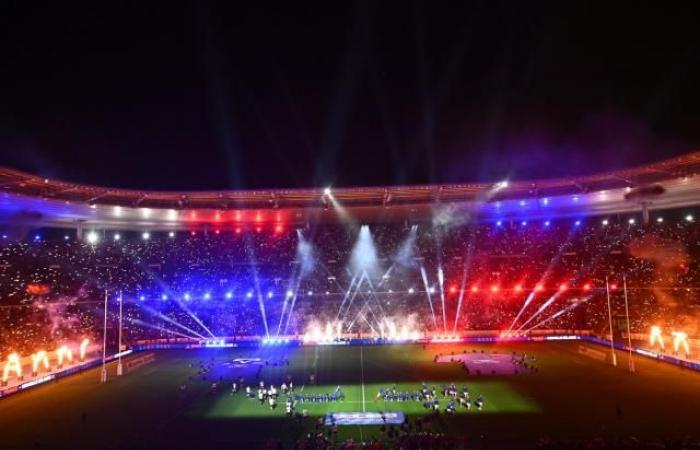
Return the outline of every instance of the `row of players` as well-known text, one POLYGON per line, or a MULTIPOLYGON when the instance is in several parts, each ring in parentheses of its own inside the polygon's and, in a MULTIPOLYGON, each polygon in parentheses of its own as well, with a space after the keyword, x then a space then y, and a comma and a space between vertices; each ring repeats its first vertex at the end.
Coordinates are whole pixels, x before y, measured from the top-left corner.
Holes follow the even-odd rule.
MULTIPOLYGON (((440 411, 440 400, 437 389, 434 385, 430 390, 425 383, 422 383, 421 389, 413 391, 398 391, 395 385, 388 389, 380 389, 376 397, 377 400, 390 401, 420 401, 426 409, 430 409, 436 412, 440 411)), ((455 384, 441 386, 442 397, 449 399, 445 411, 449 413, 454 413, 458 404, 468 410, 471 409, 472 403, 471 397, 468 389, 465 385, 459 391, 455 384)), ((481 411, 484 405, 484 400, 482 395, 478 394, 474 402, 477 409, 481 411)))
MULTIPOLYGON (((318 394, 305 394, 302 392, 304 388, 303 385, 299 393, 294 391, 294 386, 291 380, 289 384, 282 382, 279 392, 273 384, 266 388, 264 381, 260 381, 257 391, 257 398, 261 405, 268 404, 271 410, 276 409, 278 399, 281 395, 285 395, 285 408, 286 414, 291 416, 294 412, 297 405, 304 403, 325 403, 345 400, 345 396, 339 385, 332 393, 318 394)), ((254 399, 256 395, 250 386, 246 386, 245 390, 247 398, 254 399)), ((240 385, 234 381, 232 388, 232 395, 238 392, 240 385)))

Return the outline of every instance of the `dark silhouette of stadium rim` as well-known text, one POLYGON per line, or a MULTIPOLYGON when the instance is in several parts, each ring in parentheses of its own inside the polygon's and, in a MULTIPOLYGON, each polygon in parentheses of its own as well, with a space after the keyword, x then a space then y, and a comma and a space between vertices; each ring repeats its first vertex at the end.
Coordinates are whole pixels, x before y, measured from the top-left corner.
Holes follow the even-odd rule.
POLYGON ((473 221, 522 220, 630 213, 640 214, 646 222, 649 210, 667 209, 700 205, 700 179, 694 175, 700 170, 700 151, 648 165, 578 177, 484 183, 336 188, 197 191, 160 191, 134 190, 94 186, 44 178, 8 168, 0 167, 0 222, 29 226, 51 226, 71 228, 93 227, 141 230, 186 230, 215 226, 265 226, 271 224, 295 225, 313 222, 329 223, 346 221, 349 217, 361 223, 403 222, 464 223, 473 221))

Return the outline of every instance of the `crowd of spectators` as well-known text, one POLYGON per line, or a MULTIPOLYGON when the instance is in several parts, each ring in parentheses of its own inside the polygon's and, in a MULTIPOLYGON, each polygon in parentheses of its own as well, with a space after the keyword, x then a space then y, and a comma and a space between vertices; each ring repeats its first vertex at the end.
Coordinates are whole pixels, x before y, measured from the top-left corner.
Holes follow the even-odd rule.
POLYGON ((101 333, 104 292, 108 292, 111 327, 114 322, 117 295, 123 294, 125 341, 160 338, 302 334, 309 323, 343 320, 349 332, 370 333, 384 317, 415 321, 424 333, 450 334, 473 330, 508 330, 515 321, 515 328, 585 329, 601 332, 607 329, 606 278, 611 286, 613 315, 624 314, 623 274, 626 278, 632 330, 644 333, 652 323, 684 328, 693 336, 698 306, 700 226, 684 217, 643 225, 621 217, 616 220, 597 218, 529 222, 515 221, 457 226, 403 223, 370 225, 372 262, 358 273, 353 257, 359 233, 359 226, 311 224, 298 229, 258 228, 139 233, 101 230, 79 240, 74 230, 41 229, 19 237, 3 235, 0 244, 0 351, 30 352, 39 347, 49 348, 63 341, 101 333))

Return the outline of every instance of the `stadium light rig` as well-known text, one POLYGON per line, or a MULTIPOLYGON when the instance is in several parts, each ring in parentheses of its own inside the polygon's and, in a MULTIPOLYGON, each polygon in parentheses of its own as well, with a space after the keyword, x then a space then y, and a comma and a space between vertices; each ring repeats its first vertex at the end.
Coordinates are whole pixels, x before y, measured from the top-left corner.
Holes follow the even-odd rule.
POLYGON ((200 345, 207 348, 221 348, 232 347, 235 345, 231 343, 227 343, 225 339, 208 339, 200 341, 200 345))
POLYGON ((440 336, 438 337, 433 337, 430 339, 430 343, 453 343, 460 342, 463 340, 459 337, 455 336, 440 336))
POLYGON ((98 234, 94 231, 91 231, 87 233, 86 238, 87 242, 92 245, 94 245, 98 242, 99 238, 98 234))
POLYGON ((289 338, 269 338, 267 337, 262 339, 261 343, 263 344, 261 345, 278 345, 287 344, 291 343, 289 338))

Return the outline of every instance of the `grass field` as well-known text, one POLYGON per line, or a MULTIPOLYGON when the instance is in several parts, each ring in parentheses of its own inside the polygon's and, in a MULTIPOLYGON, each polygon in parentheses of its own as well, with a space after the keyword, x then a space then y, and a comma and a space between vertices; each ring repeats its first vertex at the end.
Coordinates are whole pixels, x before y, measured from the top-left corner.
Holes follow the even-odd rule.
MULTIPOLYGON (((422 381, 439 386, 450 382, 468 386, 473 396, 480 392, 485 398, 484 411, 462 411, 453 417, 442 415, 433 428, 465 437, 467 448, 481 448, 486 442, 490 448, 531 448, 539 436, 585 439, 598 435, 611 436, 672 437, 698 433, 696 409, 700 401, 700 374, 641 358, 636 359, 637 373, 628 374, 626 357, 621 357, 619 369, 577 354, 578 342, 549 343, 465 344, 421 346, 417 345, 288 348, 172 350, 156 352, 156 361, 117 379, 111 366, 109 384, 100 386, 98 368, 0 401, 0 448, 222 448, 277 448, 274 443, 280 441, 288 448, 313 425, 313 419, 300 422, 285 417, 283 402, 274 412, 241 394, 230 395, 230 383, 235 371, 214 370, 205 381, 196 374, 200 361, 219 367, 237 357, 257 357, 270 360, 289 359, 289 366, 263 366, 259 377, 278 386, 290 374, 299 388, 314 373, 318 385, 305 385, 304 392, 330 392, 340 384, 347 398, 341 403, 303 405, 315 417, 330 411, 402 411, 412 420, 426 412, 418 402, 388 403, 374 399, 379 388, 397 384, 398 389, 416 390, 422 381), (436 354, 465 351, 522 352, 535 356, 538 373, 514 375, 469 375, 456 364, 438 364, 432 361, 436 354), (211 392, 211 377, 223 376, 225 382, 217 392, 211 392), (189 387, 183 394, 178 387, 185 382, 189 387)), ((341 427, 338 435, 366 439, 378 435, 378 426, 341 427)))

